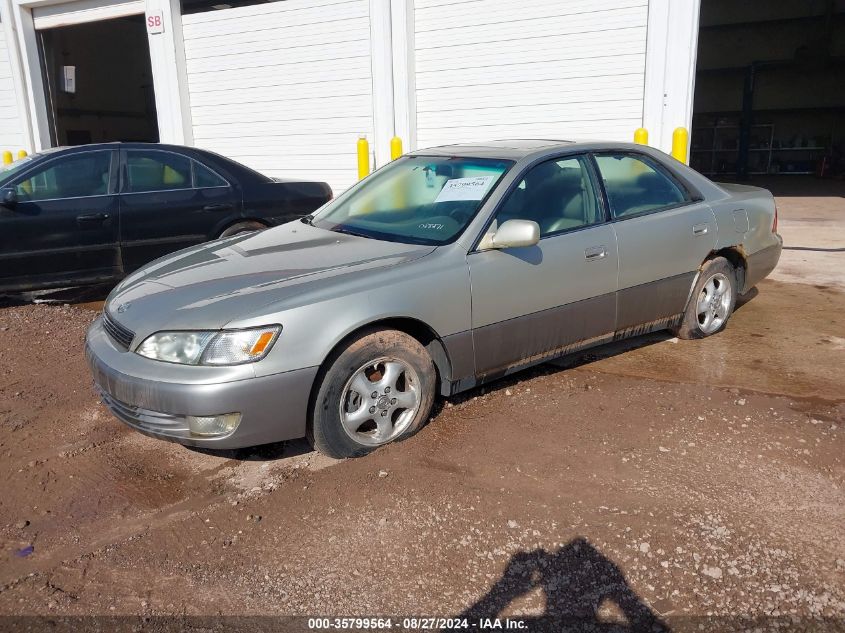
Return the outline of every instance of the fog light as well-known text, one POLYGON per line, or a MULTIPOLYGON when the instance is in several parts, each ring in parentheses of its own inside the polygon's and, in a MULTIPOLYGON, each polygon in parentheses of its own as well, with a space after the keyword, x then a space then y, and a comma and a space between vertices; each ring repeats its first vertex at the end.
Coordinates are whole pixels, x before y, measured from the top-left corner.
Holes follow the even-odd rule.
POLYGON ((214 416, 187 416, 187 421, 191 434, 197 436, 220 436, 227 435, 234 431, 239 425, 241 418, 241 413, 230 413, 214 416))

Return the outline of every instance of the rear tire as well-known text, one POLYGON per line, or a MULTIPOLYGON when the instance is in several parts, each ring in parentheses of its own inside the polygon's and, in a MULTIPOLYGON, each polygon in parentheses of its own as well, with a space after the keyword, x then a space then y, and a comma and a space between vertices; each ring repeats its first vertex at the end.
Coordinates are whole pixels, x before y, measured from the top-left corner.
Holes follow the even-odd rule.
POLYGON ((268 228, 266 225, 256 221, 245 221, 236 223, 226 228, 219 237, 224 238, 243 233, 258 231, 268 228))
POLYGON ((734 309, 737 295, 737 279, 735 270, 728 260, 722 257, 717 257, 704 263, 692 293, 681 323, 674 333, 681 339, 698 339, 713 335, 723 330, 734 309))
POLYGON ((335 458, 361 457, 385 444, 406 439, 419 430, 428 419, 434 399, 436 372, 431 357, 419 341, 399 330, 377 329, 364 332, 325 362, 320 385, 312 404, 311 418, 308 428, 308 440, 316 450, 335 458))

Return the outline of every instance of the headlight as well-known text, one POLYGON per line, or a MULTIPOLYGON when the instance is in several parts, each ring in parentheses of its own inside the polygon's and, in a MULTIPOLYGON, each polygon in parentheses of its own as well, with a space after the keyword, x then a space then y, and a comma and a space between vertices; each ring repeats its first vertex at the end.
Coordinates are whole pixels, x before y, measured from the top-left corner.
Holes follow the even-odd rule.
POLYGON ((136 353, 151 359, 174 363, 194 365, 233 365, 260 360, 268 353, 282 329, 279 325, 244 330, 161 332, 151 335, 137 348, 136 353))

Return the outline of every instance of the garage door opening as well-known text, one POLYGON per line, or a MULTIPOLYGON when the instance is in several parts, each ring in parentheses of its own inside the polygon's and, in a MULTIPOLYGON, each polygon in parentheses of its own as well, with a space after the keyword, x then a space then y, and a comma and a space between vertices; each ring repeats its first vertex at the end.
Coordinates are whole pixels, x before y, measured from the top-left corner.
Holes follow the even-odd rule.
POLYGON ((831 183, 845 176, 845 8, 844 0, 776 0, 769 2, 738 3, 733 0, 702 0, 692 135, 691 166, 717 180, 779 181, 789 188, 802 183, 823 185, 819 178, 831 183))
POLYGON ((39 30, 38 35, 53 145, 77 145, 100 142, 121 141, 155 142, 159 140, 149 47, 143 15, 125 17, 39 30))

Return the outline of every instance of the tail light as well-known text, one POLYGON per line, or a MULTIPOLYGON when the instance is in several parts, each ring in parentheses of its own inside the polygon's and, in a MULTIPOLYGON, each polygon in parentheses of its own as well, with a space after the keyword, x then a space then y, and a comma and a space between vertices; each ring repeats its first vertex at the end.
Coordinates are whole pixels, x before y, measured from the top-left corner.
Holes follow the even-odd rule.
POLYGON ((778 225, 778 214, 777 205, 775 202, 775 206, 774 217, 772 227, 772 233, 777 233, 778 225))

